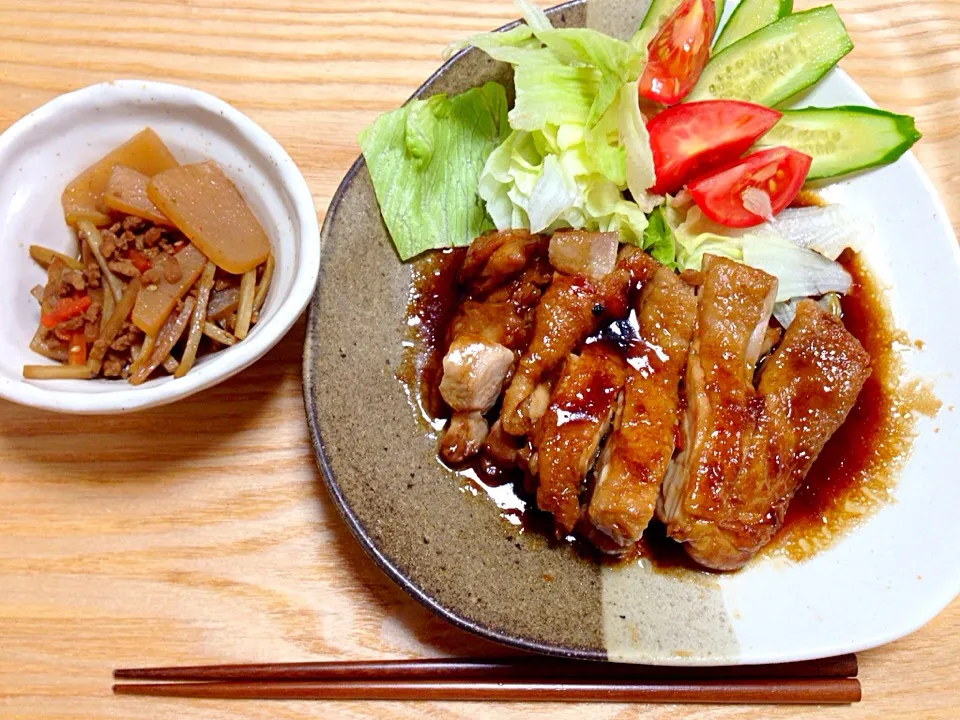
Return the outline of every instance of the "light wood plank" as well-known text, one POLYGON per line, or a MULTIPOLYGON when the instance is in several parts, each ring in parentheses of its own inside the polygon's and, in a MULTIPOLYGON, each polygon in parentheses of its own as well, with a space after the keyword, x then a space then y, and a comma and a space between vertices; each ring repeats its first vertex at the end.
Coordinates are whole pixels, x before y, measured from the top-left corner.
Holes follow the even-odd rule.
MULTIPOLYGON (((110 697, 110 670, 119 665, 395 657, 499 652, 493 645, 458 631, 427 612, 386 579, 358 548, 328 500, 314 465, 303 420, 299 369, 303 331, 301 322, 270 355, 238 378, 173 407, 122 418, 71 419, 0 404, 0 716, 22 718, 439 718, 612 718, 741 717, 960 717, 956 669, 960 662, 960 603, 955 603, 925 629, 887 647, 861 654, 865 703, 835 710, 546 705, 227 703, 110 697), (175 423, 180 433, 156 432, 175 423)), ((0 129, 59 93, 102 80, 134 76, 188 84, 218 95, 251 115, 283 144, 304 172, 321 215, 357 152, 356 130, 398 104, 438 66, 442 47, 455 39, 496 26, 516 16, 509 0, 332 0, 38 1, 0 0, 0 129)), ((925 136, 915 151, 938 189, 956 228, 960 226, 960 0, 839 0, 836 4, 857 47, 842 64, 881 106, 914 114, 925 136)))

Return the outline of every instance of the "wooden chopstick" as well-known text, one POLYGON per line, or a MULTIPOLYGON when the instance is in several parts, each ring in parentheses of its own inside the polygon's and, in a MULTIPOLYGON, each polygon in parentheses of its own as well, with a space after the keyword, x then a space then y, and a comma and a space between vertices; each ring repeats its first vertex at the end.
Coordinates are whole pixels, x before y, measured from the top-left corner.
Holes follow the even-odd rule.
POLYGON ((857 655, 847 654, 834 657, 782 664, 700 667, 645 666, 629 664, 535 658, 448 659, 420 660, 279 663, 118 669, 113 673, 116 680, 281 682, 298 681, 344 681, 377 680, 434 681, 511 679, 594 680, 608 681, 649 679, 668 680, 695 680, 737 678, 836 678, 854 677, 858 674, 857 655))
POLYGON ((741 704, 842 704, 858 702, 861 698, 860 682, 853 678, 818 678, 782 679, 745 679, 625 683, 501 682, 396 681, 322 682, 228 682, 125 684, 115 685, 113 689, 116 694, 220 699, 393 700, 544 702, 734 703, 741 704))
POLYGON ((117 669, 113 676, 121 680, 175 681, 113 685, 116 694, 228 699, 425 700, 493 701, 731 703, 766 704, 831 704, 859 702, 861 695, 856 655, 848 655, 784 664, 712 667, 670 667, 531 658, 458 659, 256 664, 117 669))

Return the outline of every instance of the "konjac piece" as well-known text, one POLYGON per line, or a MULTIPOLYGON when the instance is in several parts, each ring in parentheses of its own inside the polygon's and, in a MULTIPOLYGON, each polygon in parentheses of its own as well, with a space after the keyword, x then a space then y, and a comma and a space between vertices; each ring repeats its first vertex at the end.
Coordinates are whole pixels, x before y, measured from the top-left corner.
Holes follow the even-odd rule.
POLYGON ((156 224, 171 226, 171 222, 156 206, 147 195, 147 186, 150 181, 149 176, 131 168, 121 165, 115 165, 110 175, 104 191, 103 201, 106 207, 116 211, 146 219, 156 224))
POLYGON ((219 267, 231 274, 242 274, 255 268, 266 260, 270 252, 269 240, 263 228, 233 183, 213 160, 201 163, 179 166, 153 176, 147 188, 148 197, 198 249, 219 267))
POLYGON ((87 220, 98 226, 106 225, 111 221, 104 203, 104 192, 115 165, 121 165, 149 176, 178 166, 177 160, 152 129, 146 128, 125 143, 109 153, 96 163, 85 170, 67 185, 62 195, 61 201, 67 223, 75 226, 79 220, 87 220))
POLYGON ((538 474, 537 504, 540 509, 553 514, 559 536, 571 532, 580 517, 579 497, 582 484, 597 454, 598 447, 610 424, 624 379, 626 365, 616 349, 604 343, 593 343, 585 346, 578 355, 570 355, 556 384, 546 411, 537 425, 534 438, 538 456, 536 465, 538 474))
POLYGON ((176 282, 170 282, 164 276, 155 284, 142 287, 138 295, 131 319, 134 324, 149 336, 155 337, 177 302, 195 283, 203 271, 207 258, 191 244, 187 244, 179 252, 172 256, 180 266, 181 276, 176 282))
POLYGON ((636 543, 653 516, 662 481, 675 448, 675 437, 680 399, 680 384, 696 319, 696 301, 694 290, 669 269, 659 268, 635 301, 636 321, 636 337, 627 348, 628 370, 622 398, 622 407, 614 421, 614 427, 604 447, 588 509, 588 518, 593 525, 611 539, 615 547, 624 548, 636 543))

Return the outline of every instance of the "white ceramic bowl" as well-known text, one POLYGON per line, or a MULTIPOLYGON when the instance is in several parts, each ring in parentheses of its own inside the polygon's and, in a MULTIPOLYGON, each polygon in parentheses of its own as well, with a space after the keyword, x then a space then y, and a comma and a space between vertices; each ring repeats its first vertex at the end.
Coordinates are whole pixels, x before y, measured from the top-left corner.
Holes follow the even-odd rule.
POLYGON ((312 294, 319 270, 320 247, 319 228, 311 194, 301 173, 279 143, 242 113, 209 94, 176 85, 135 80, 126 80, 94 85, 60 96, 16 122, 0 138, 0 308, 0 396, 18 403, 60 412, 96 414, 125 412, 168 403, 212 386, 248 367, 278 342, 298 318, 312 294), (59 202, 63 188, 75 175, 148 125, 155 130, 181 163, 215 159, 237 186, 269 234, 277 268, 259 321, 241 343, 200 359, 184 378, 159 377, 135 387, 122 380, 81 380, 31 381, 22 379, 22 365, 50 363, 27 347, 39 322, 39 306, 30 293, 32 286, 45 283, 45 273, 28 255, 29 244, 39 244, 72 254, 77 250, 74 232, 65 224, 59 202))

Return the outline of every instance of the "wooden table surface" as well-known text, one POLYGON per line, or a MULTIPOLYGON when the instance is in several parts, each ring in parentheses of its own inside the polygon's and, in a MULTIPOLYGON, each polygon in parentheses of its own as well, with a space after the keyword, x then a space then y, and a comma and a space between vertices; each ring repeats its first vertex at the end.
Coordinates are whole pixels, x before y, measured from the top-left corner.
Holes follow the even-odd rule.
MULTIPOLYGON (((279 346, 253 368, 221 386, 172 407, 125 417, 78 420, 0 403, 0 718, 53 718, 531 717, 569 718, 704 717, 813 717, 817 709, 712 707, 436 704, 177 701, 111 697, 111 668, 124 665, 404 657, 497 653, 499 648, 453 628, 418 605, 381 574, 352 539, 324 492, 308 443, 301 400, 302 320, 279 346)), ((0 0, 0 130, 59 93, 113 78, 140 77, 186 84, 214 93, 248 114, 283 144, 306 176, 321 218, 341 178, 357 153, 356 132, 379 113, 396 107, 436 68, 446 43, 516 17, 510 1, 427 0, 0 0)), ((925 136, 915 150, 944 200, 956 229, 960 224, 960 0, 835 0, 857 48, 841 65, 885 108, 914 114, 925 136)), ((825 713, 837 717, 960 717, 960 601, 926 627, 897 643, 860 655, 865 702, 825 713)))

